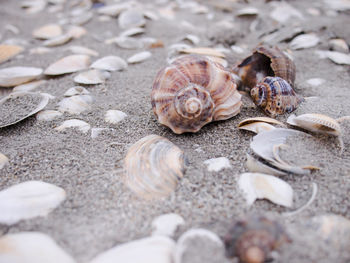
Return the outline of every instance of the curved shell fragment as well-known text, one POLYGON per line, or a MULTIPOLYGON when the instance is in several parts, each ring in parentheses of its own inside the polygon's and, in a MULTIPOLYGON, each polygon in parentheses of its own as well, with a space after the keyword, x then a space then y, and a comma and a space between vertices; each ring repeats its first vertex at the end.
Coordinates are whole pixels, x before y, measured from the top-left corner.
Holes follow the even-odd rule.
POLYGON ((57 61, 52 64, 46 69, 44 73, 47 75, 60 75, 64 74, 71 73, 83 70, 89 67, 90 63, 90 57, 86 55, 71 55, 63 58, 57 61))
POLYGON ((0 64, 14 57, 23 51, 24 49, 23 47, 16 45, 0 45, 0 64))
POLYGON ((127 117, 127 113, 126 115, 124 112, 117 110, 108 110, 105 115, 105 121, 112 124, 116 124, 123 120, 123 119, 127 117))
POLYGON ((81 132, 86 133, 90 130, 91 126, 86 122, 81 120, 75 119, 72 119, 64 121, 60 126, 59 126, 54 129, 61 132, 64 131, 69 128, 76 128, 80 130, 81 132))
POLYGON ((269 131, 274 129, 276 128, 272 125, 264 122, 254 122, 252 123, 251 123, 239 126, 239 129, 251 131, 255 133, 259 133, 263 131, 269 131))
POLYGON ((251 156, 252 155, 247 154, 247 160, 245 164, 245 165, 249 171, 249 172, 256 173, 261 173, 273 175, 278 176, 286 175, 288 174, 287 172, 276 169, 263 163, 251 156))
POLYGON ((131 64, 138 63, 142 62, 146 60, 152 56, 152 53, 148 51, 145 51, 138 53, 132 56, 127 59, 127 62, 131 64))
POLYGON ((37 78, 41 75, 43 71, 41 68, 31 67, 10 67, 6 68, 0 69, 0 87, 11 87, 16 86, 37 78))
POLYGON ((91 109, 90 105, 93 101, 93 97, 89 95, 77 95, 66 98, 65 98, 59 102, 58 107, 59 105, 59 111, 62 112, 67 112, 71 114, 79 114, 83 112, 91 109))
POLYGON ((43 45, 47 47, 51 47, 58 46, 68 43, 73 37, 72 35, 67 33, 51 39, 49 39, 43 42, 43 45))
POLYGON ((123 70, 127 68, 127 64, 124 59, 121 58, 117 56, 106 56, 100 59, 99 59, 93 63, 90 67, 96 69, 111 71, 118 71, 123 70))
POLYGON ((69 97, 77 95, 87 95, 91 93, 88 90, 81 86, 75 86, 73 87, 68 89, 64 94, 65 97, 69 97))
POLYGON ((73 53, 78 54, 93 56, 97 56, 100 54, 96 51, 82 46, 71 46, 66 49, 73 53))
POLYGON ((93 69, 81 73, 74 77, 74 82, 78 83, 79 84, 93 85, 94 84, 101 84, 105 82, 105 80, 109 78, 111 74, 106 71, 103 71, 95 69, 93 69))
POLYGON ((257 122, 262 122, 266 123, 273 124, 281 126, 285 126, 282 122, 278 121, 275 119, 267 117, 255 117, 251 118, 248 118, 241 121, 238 125, 238 127, 241 127, 246 125, 249 124, 257 122))
POLYGON ((299 35, 292 40, 290 44, 290 47, 295 50, 309 48, 317 46, 320 40, 315 34, 309 33, 311 34, 305 34, 299 35))

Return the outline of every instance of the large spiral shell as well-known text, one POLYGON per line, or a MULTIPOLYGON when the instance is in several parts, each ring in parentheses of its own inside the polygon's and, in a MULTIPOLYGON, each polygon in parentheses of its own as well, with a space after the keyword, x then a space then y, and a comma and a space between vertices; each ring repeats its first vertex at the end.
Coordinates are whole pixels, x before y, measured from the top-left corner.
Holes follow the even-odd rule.
POLYGON ((124 160, 124 182, 129 189, 133 191, 137 195, 145 199, 153 199, 167 196, 168 195, 175 190, 178 182, 183 176, 185 167, 184 162, 185 158, 184 157, 183 151, 167 139, 163 137, 155 135, 150 135, 141 139, 133 145, 130 148, 124 160))
POLYGON ((158 73, 154 82, 151 97, 153 110, 159 122, 171 128, 175 133, 180 134, 186 132, 197 132, 203 126, 211 121, 224 120, 236 115, 240 112, 241 100, 241 96, 236 89, 236 85, 230 73, 220 65, 204 57, 196 55, 187 55, 177 59, 170 65, 164 68, 158 73))

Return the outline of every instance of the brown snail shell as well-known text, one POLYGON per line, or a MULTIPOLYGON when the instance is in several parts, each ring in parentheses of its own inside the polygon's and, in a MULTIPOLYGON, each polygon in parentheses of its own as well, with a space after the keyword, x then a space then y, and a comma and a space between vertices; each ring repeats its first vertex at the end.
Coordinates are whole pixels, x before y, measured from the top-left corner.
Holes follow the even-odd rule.
POLYGON ((293 112, 299 105, 299 104, 305 100, 301 96, 297 95, 293 89, 288 82, 283 79, 279 77, 265 77, 262 81, 257 84, 250 92, 253 102, 258 106, 268 115, 274 117, 281 114, 293 112))
POLYGON ((240 112, 241 103, 241 96, 237 90, 234 80, 231 73, 223 68, 220 64, 216 63, 205 57, 197 55, 186 55, 175 60, 173 63, 159 71, 153 84, 151 99, 153 110, 159 122, 171 128, 174 133, 180 134, 186 132, 196 132, 201 129, 204 125, 212 121, 223 120, 230 118, 236 115, 240 112))
POLYGON ((244 59, 239 65, 234 67, 232 70, 235 74, 239 75, 242 80, 243 87, 249 90, 262 80, 265 76, 274 76, 279 77, 284 79, 294 88, 294 84, 296 75, 296 70, 294 62, 284 53, 277 47, 272 47, 258 46, 254 51, 252 55, 244 59))
POLYGON ((282 226, 277 222, 262 216, 252 216, 252 217, 235 222, 229 230, 224 240, 227 256, 231 257, 235 256, 239 258, 240 262, 251 263, 261 263, 266 261, 270 256, 270 252, 276 249, 285 242, 291 242, 289 238, 286 234, 282 226))

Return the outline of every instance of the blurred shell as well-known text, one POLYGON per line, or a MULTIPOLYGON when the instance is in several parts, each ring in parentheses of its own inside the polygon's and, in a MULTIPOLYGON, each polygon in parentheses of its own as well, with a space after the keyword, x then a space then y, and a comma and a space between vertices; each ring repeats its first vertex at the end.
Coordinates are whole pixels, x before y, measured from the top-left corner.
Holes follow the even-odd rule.
POLYGON ((303 114, 298 116, 292 115, 287 119, 287 123, 291 125, 299 127, 313 132, 327 134, 337 136, 341 135, 341 128, 338 122, 334 119, 325 115, 319 114, 303 114))
POLYGON ((236 16, 254 16, 259 14, 259 10, 257 8, 253 7, 246 7, 248 8, 244 8, 237 11, 236 16))
POLYGON ((116 71, 123 70, 127 68, 127 63, 121 58, 117 56, 106 56, 100 59, 99 59, 93 63, 90 67, 91 68, 103 70, 112 71, 116 71))
POLYGON ((65 97, 69 97, 77 95, 87 95, 91 93, 88 90, 81 86, 75 86, 73 87, 68 89, 64 94, 65 97))
POLYGON ((89 22, 93 17, 93 14, 94 13, 85 11, 81 15, 72 17, 70 20, 70 23, 74 25, 78 25, 80 26, 85 24, 89 22))
POLYGON ((37 81, 33 81, 23 84, 19 85, 13 88, 13 92, 21 92, 19 91, 27 92, 31 91, 47 83, 47 81, 45 80, 35 80, 37 81))
POLYGON ((128 28, 144 26, 146 22, 142 13, 136 9, 129 9, 127 10, 126 10, 121 13, 120 14, 118 18, 118 23, 120 28, 124 29, 128 28))
POLYGON ((233 72, 237 74, 241 77, 243 86, 249 90, 262 80, 265 76, 274 76, 279 77, 286 80, 293 88, 294 86, 296 70, 294 62, 285 54, 277 47, 272 47, 258 46, 254 51, 252 55, 246 58, 237 66, 233 68, 233 72))
POLYGON ((134 27, 129 29, 128 29, 124 31, 119 35, 122 37, 128 37, 133 36, 144 33, 146 29, 138 27, 134 27))
POLYGON ((270 11, 270 17, 275 20, 281 24, 285 24, 292 18, 295 20, 299 19, 299 20, 303 19, 303 17, 302 13, 291 5, 286 2, 273 2, 274 6, 273 4, 274 9, 270 11))
POLYGON ((14 57, 18 54, 22 52, 24 50, 23 47, 15 45, 0 45, 0 64, 14 57))
POLYGON ((306 82, 307 84, 312 86, 315 87, 319 86, 326 82, 326 80, 321 78, 310 78, 312 79, 308 79, 306 82))
POLYGON ((0 100, 0 110, 1 114, 0 123, 0 128, 15 124, 35 114, 43 109, 47 105, 49 101, 49 97, 43 94, 38 93, 20 92, 13 92, 8 95, 0 100))
POLYGON ((131 64, 138 63, 142 62, 146 60, 152 56, 152 53, 148 51, 145 51, 138 53, 132 56, 127 59, 127 62, 131 64))
POLYGON ((252 173, 261 173, 278 176, 287 175, 288 173, 284 171, 279 170, 265 164, 257 159, 248 154, 247 155, 247 160, 245 164, 246 168, 252 173))
POLYGON ((127 2, 125 3, 119 3, 111 5, 107 5, 102 7, 97 10, 98 13, 101 14, 112 16, 117 16, 123 11, 131 7, 131 2, 127 2))
POLYGON ((350 56, 349 54, 345 54, 340 52, 332 51, 326 51, 326 57, 330 59, 332 61, 337 64, 344 65, 350 65, 350 56))
POLYGON ((213 171, 217 172, 223 170, 221 169, 229 168, 227 169, 232 168, 232 167, 229 160, 225 157, 218 157, 220 158, 215 158, 209 159, 203 162, 206 166, 207 164, 207 169, 209 172, 213 171))
POLYGON ((231 74, 220 65, 198 55, 188 55, 179 58, 170 65, 159 71, 153 84, 151 97, 153 110, 159 122, 171 128, 175 133, 180 134, 186 132, 196 132, 200 130, 202 126, 212 121, 223 120, 228 119, 236 115, 240 112, 241 103, 241 96, 236 89, 236 85, 233 80, 231 74))
POLYGON ((349 47, 345 40, 343 39, 332 39, 329 41, 329 45, 330 49, 338 52, 349 53, 349 47))
POLYGON ((252 118, 249 118, 242 121, 238 124, 238 128, 240 129, 247 130, 257 133, 274 129, 275 127, 270 124, 272 124, 281 125, 279 126, 284 126, 284 124, 274 119, 266 117, 256 117, 252 118))
POLYGON ((241 219, 233 223, 225 236, 224 240, 227 256, 231 257, 235 256, 239 258, 240 262, 247 263, 259 263, 268 262, 271 256, 270 254, 273 250, 277 249, 284 243, 291 242, 282 225, 277 222, 262 216, 253 215, 248 218, 241 219))
POLYGON ((182 49, 181 52, 183 53, 190 54, 205 55, 217 57, 221 57, 224 58, 225 56, 226 55, 217 50, 212 48, 203 47, 199 47, 197 48, 190 48, 182 49))
POLYGON ((58 46, 68 43, 72 38, 73 37, 72 35, 67 33, 51 39, 49 39, 43 42, 43 45, 47 47, 51 47, 58 46))
POLYGON ((178 227, 185 224, 185 220, 179 215, 174 213, 170 213, 168 214, 164 214, 157 217, 152 221, 152 236, 160 235, 164 236, 173 237, 178 227))
POLYGON ((284 79, 277 77, 265 77, 262 81, 257 84, 250 92, 253 102, 258 106, 268 115, 272 117, 283 114, 292 112, 298 107, 300 103, 304 101, 302 97, 296 94, 291 86, 284 79))
POLYGON ((100 54, 96 51, 82 46, 71 46, 66 49, 72 52, 72 53, 86 55, 93 56, 97 56, 100 54))
POLYGON ((87 30, 84 28, 80 26, 71 26, 68 30, 67 34, 71 36, 75 39, 77 39, 83 36, 87 33, 87 30))
POLYGON ((6 164, 8 164, 9 160, 4 154, 0 153, 0 170, 3 169, 6 164))
POLYGON ((93 97, 89 95, 76 95, 66 98, 65 98, 58 103, 59 109, 57 109, 61 112, 67 112, 71 114, 79 114, 83 112, 91 109, 90 105, 93 101, 93 97))
POLYGON ((111 74, 106 71, 103 71, 95 69, 93 69, 81 73, 74 77, 74 82, 78 83, 79 84, 93 85, 94 84, 101 84, 105 82, 105 80, 109 78, 111 74))
POLYGON ((117 37, 112 40, 112 42, 116 43, 119 47, 127 49, 138 49, 143 48, 144 44, 143 43, 140 39, 136 39, 129 37, 117 37))
POLYGON ((61 132, 64 131, 69 128, 78 128, 81 132, 86 133, 90 130, 91 126, 86 122, 81 120, 76 119, 72 119, 64 121, 60 126, 59 126, 54 129, 61 132))
POLYGON ((62 27, 56 24, 49 24, 44 26, 43 26, 34 30, 32 33, 32 34, 35 38, 42 39, 49 39, 57 37, 61 35, 62 33, 62 27))
POLYGON ((320 40, 315 34, 301 34, 303 35, 299 35, 292 40, 290 44, 290 47, 295 50, 309 48, 317 46, 320 40))
POLYGON ((47 75, 58 75, 76 72, 85 69, 89 67, 90 63, 90 57, 86 55, 71 55, 63 58, 57 61, 52 64, 46 69, 44 73, 47 75))
POLYGON ((51 121, 57 118, 58 117, 62 116, 62 113, 58 111, 54 110, 44 110, 37 113, 36 118, 39 121, 51 121))
POLYGON ((121 121, 128 116, 127 115, 123 112, 118 110, 108 110, 105 115, 105 121, 112 124, 116 124, 121 121))
POLYGON ((41 68, 29 67, 10 67, 6 68, 0 69, 0 87, 11 87, 19 85, 27 82, 31 80, 35 79, 41 75, 43 71, 41 68))
POLYGON ((172 193, 175 189, 179 180, 183 177, 184 169, 184 155, 182 150, 165 138, 157 135, 150 135, 143 138, 131 146, 124 160, 124 182, 129 189, 133 191, 137 195, 145 199, 150 199, 164 197, 172 193))

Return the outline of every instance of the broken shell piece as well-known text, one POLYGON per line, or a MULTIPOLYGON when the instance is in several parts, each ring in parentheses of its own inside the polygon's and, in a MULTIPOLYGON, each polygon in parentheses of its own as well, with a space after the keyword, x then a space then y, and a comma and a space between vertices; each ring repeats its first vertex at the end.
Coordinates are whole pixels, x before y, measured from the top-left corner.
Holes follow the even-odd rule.
POLYGON ((69 97, 77 95, 87 95, 91 93, 88 90, 81 86, 75 86, 67 90, 64 94, 65 97, 69 97))
POLYGON ((9 160, 4 154, 0 153, 0 170, 3 169, 6 164, 8 164, 9 160))
POLYGON ((225 54, 217 50, 212 48, 203 47, 199 47, 197 48, 188 48, 180 50, 180 52, 188 54, 209 55, 208 56, 220 57, 224 58, 225 56, 225 54))
POLYGON ((274 119, 267 117, 256 117, 254 118, 249 118, 242 121, 238 124, 238 128, 240 129, 252 131, 252 132, 257 133, 264 131, 268 131, 273 129, 276 128, 270 124, 272 124, 281 125, 279 126, 284 126, 284 124, 274 119))
POLYGON ((0 64, 14 57, 20 53, 24 50, 23 47, 15 45, 0 45, 0 64))
POLYGON ((105 82, 105 80, 109 78, 111 74, 106 71, 103 71, 95 69, 93 69, 81 73, 74 77, 74 82, 78 83, 79 84, 93 85, 94 84, 101 84, 105 82))
POLYGON ((91 126, 86 122, 81 120, 75 119, 71 119, 65 121, 59 126, 55 128, 55 130, 60 131, 64 131, 69 128, 78 128, 81 132, 86 133, 89 131, 91 126))
POLYGON ((37 232, 21 232, 17 233, 6 234, 0 238, 0 262, 13 263, 22 263, 27 262, 30 258, 30 262, 40 262, 61 263, 75 263, 75 260, 69 255, 60 247, 57 244, 53 239, 45 234, 37 232))
POLYGON ((116 124, 121 121, 128 116, 127 115, 123 112, 118 110, 108 110, 105 115, 105 121, 112 124, 116 124))
POLYGON ((292 40, 290 44, 290 47, 295 50, 309 48, 317 46, 320 40, 316 35, 311 33, 312 34, 305 34, 299 35, 292 40))
POLYGON ((35 38, 42 39, 49 39, 57 37, 61 35, 62 35, 62 27, 56 24, 49 24, 44 26, 43 26, 34 30, 32 34, 35 38))
POLYGON ((127 62, 131 64, 138 63, 142 62, 146 60, 152 56, 152 53, 148 51, 145 51, 138 53, 132 56, 127 59, 127 62))
POLYGON ((267 199, 272 202, 276 204, 288 207, 291 207, 293 203, 293 190, 289 184, 282 180, 274 176, 258 173, 242 173, 238 181, 238 185, 242 192, 244 193, 248 206, 250 206, 258 199, 267 199))
POLYGON ((273 175, 278 176, 287 175, 288 173, 274 168, 265 164, 257 159, 248 154, 247 153, 247 160, 245 164, 245 165, 249 171, 249 172, 256 173, 261 173, 273 175))
POLYGON ((150 135, 143 138, 130 147, 124 161, 124 182, 129 189, 133 191, 137 195, 145 199, 153 199, 167 196, 175 190, 178 182, 183 176, 185 168, 183 151, 164 137, 154 135, 150 135))
POLYGON ((331 39, 329 42, 329 46, 331 50, 339 52, 348 53, 349 53, 349 47, 345 40, 343 39, 331 39))
POLYGON ((72 52, 72 53, 86 55, 93 56, 97 56, 100 54, 96 51, 82 46, 71 46, 66 49, 72 52))
POLYGON ((43 109, 48 104, 49 100, 48 96, 39 93, 19 92, 14 92, 0 100, 0 110, 1 114, 0 123, 0 128, 15 124, 35 114, 43 109))
POLYGON ((218 157, 220 158, 215 158, 209 159, 203 162, 207 165, 207 169, 209 172, 213 171, 217 172, 222 170, 223 169, 228 168, 228 169, 233 167, 230 164, 230 160, 225 157, 218 157))
POLYGON ((135 27, 140 27, 145 25, 146 21, 142 13, 136 9, 129 9, 124 11, 119 15, 118 20, 119 27, 123 29, 135 27))
POLYGON ((41 68, 29 67, 10 67, 6 68, 0 69, 0 87, 11 87, 19 85, 27 82, 31 80, 35 79, 41 75, 43 71, 41 68))
POLYGON ((90 67, 91 68, 103 70, 112 71, 118 71, 123 70, 127 68, 127 63, 121 58, 117 56, 106 56, 94 62, 90 67))
POLYGON ((75 95, 77 96, 73 96, 66 98, 65 98, 59 102, 58 107, 59 105, 59 111, 62 112, 67 112, 71 114, 79 114, 83 112, 91 109, 90 105, 93 101, 93 97, 89 95, 75 95))
POLYGON ((17 223, 21 220, 28 219, 39 216, 45 216, 58 206, 66 197, 65 191, 61 188, 54 185, 39 181, 28 181, 10 187, 4 190, 0 191, 0 208, 1 212, 0 217, 0 223, 10 225, 17 223))
POLYGON ((37 113, 36 118, 39 121, 51 121, 63 115, 61 112, 54 110, 44 110, 37 113))
POLYGON ((152 226, 153 230, 152 232, 152 236, 159 235, 165 236, 172 237, 179 226, 184 225, 185 221, 184 220, 180 215, 174 213, 170 213, 168 214, 160 215, 152 221, 152 226))
POLYGON ((47 75, 58 75, 76 72, 88 68, 90 64, 90 57, 86 55, 71 55, 63 58, 57 61, 52 64, 46 69, 44 73, 47 75))

